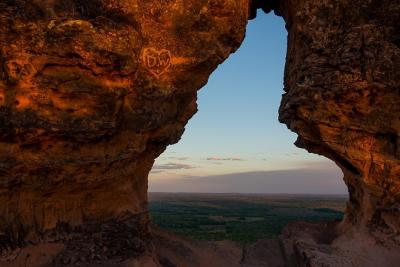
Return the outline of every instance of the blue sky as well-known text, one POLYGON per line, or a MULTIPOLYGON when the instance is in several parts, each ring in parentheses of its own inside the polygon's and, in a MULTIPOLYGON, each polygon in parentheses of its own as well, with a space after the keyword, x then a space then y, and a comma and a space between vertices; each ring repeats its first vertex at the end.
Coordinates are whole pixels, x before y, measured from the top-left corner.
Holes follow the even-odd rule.
POLYGON ((226 193, 230 192, 249 193, 292 193, 341 194, 346 193, 346 188, 342 180, 342 173, 333 163, 319 156, 311 154, 294 146, 296 135, 288 130, 285 125, 278 123, 278 111, 283 89, 283 76, 285 60, 287 35, 282 18, 272 15, 259 14, 257 19, 249 22, 245 40, 240 49, 221 65, 212 75, 207 85, 200 90, 198 99, 199 111, 188 124, 181 140, 178 144, 168 147, 167 151, 158 158, 149 177, 149 191, 166 192, 212 192, 226 193))

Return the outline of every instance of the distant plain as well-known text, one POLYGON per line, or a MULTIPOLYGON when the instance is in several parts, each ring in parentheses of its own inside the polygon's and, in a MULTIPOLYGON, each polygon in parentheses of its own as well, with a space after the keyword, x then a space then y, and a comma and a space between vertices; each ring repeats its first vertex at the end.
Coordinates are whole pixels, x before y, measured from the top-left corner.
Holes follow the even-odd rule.
POLYGON ((347 199, 347 195, 323 195, 245 194, 207 194, 185 193, 149 193, 150 211, 153 223, 161 228, 199 240, 232 240, 244 244, 251 243, 261 239, 277 238, 287 224, 293 221, 333 221, 342 219, 347 199))

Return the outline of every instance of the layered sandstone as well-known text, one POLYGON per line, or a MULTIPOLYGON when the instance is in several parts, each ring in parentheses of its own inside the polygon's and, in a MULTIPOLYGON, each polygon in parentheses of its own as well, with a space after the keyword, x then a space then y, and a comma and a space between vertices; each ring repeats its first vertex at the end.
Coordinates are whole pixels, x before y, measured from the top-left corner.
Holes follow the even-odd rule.
POLYGON ((14 251, 31 244, 58 242, 64 244, 55 262, 72 263, 77 260, 86 264, 117 258, 135 257, 149 250, 149 223, 147 201, 147 176, 155 159, 168 145, 178 141, 188 120, 196 111, 196 91, 205 85, 211 72, 241 45, 248 16, 248 2, 233 0, 138 1, 126 0, 17 0, 0 2, 0 253, 5 261, 12 259, 14 251))
MULTIPOLYGON (((296 145, 331 159, 342 169, 349 192, 349 199, 344 221, 329 230, 331 236, 322 241, 311 238, 296 248, 301 255, 305 250, 307 264, 314 266, 321 266, 321 261, 315 260, 323 255, 331 256, 337 254, 342 258, 347 258, 352 255, 359 258, 353 262, 327 261, 326 266, 395 266, 400 259, 400 67, 400 1, 365 1, 343 0, 339 1, 301 0, 281 0, 276 10, 285 19, 288 32, 288 49, 285 74, 285 92, 280 109, 280 120, 299 135, 296 145), (316 252, 320 243, 329 244, 334 248, 331 252, 327 249, 316 252)), ((308 227, 294 227, 295 232, 308 227)))
POLYGON ((373 263, 373 258, 380 257, 390 263, 399 258, 400 199, 400 2, 391 0, 283 0, 279 1, 215 0, 6 0, 0 4, 0 265, 13 264, 44 265, 103 264, 120 267, 122 261, 131 266, 155 266, 160 265, 151 240, 147 203, 147 176, 155 159, 168 145, 178 141, 187 122, 196 111, 196 92, 204 85, 213 70, 238 48, 243 39, 247 18, 255 15, 255 9, 272 10, 285 19, 288 32, 288 50, 285 74, 285 92, 280 110, 280 120, 299 135, 297 145, 332 159, 342 168, 350 196, 345 221, 336 225, 292 225, 283 234, 282 243, 287 261, 301 265, 321 266, 321 262, 334 266, 373 263), (345 261, 353 255, 365 261, 345 261), (356 244, 368 244, 358 250, 356 244))

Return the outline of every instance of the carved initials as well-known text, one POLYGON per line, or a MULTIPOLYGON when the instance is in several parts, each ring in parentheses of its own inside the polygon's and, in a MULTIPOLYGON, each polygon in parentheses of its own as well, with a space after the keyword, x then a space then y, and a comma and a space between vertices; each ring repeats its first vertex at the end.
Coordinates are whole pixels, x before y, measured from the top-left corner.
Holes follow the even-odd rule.
POLYGON ((171 64, 171 55, 169 50, 163 49, 159 50, 152 48, 145 48, 143 52, 143 61, 145 66, 148 71, 157 77, 158 77, 162 74, 168 70, 171 64))

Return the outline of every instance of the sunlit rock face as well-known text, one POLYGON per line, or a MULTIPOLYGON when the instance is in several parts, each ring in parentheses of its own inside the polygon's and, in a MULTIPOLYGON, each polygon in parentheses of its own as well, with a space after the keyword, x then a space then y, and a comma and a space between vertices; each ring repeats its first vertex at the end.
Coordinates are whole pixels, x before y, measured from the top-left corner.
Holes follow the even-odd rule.
POLYGON ((147 176, 155 159, 168 145, 178 141, 188 120, 196 111, 196 91, 205 85, 211 72, 239 46, 243 39, 248 16, 248 2, 244 0, 186 0, 180 1, 148 0, 9 0, 0 3, 0 253, 7 256, 8 251, 34 243, 63 241, 66 247, 61 261, 69 262, 68 253, 75 250, 91 260, 104 260, 93 256, 98 254, 107 257, 131 255, 145 251, 148 233, 147 176), (84 241, 82 248, 74 245, 77 240, 84 241))
MULTIPOLYGON (((320 154, 329 158, 336 162, 344 172, 344 180, 349 189, 350 198, 347 209, 345 219, 331 234, 342 236, 333 241, 333 246, 345 248, 346 252, 341 254, 342 258, 350 257, 347 262, 326 261, 327 266, 370 266, 366 263, 374 257, 377 261, 368 262, 374 266, 396 266, 400 259, 400 76, 400 2, 388 0, 384 1, 344 0, 340 1, 302 0, 282 0, 276 9, 285 19, 288 32, 288 50, 285 74, 285 92, 280 109, 280 120, 287 124, 289 128, 299 134, 297 145, 311 152, 320 154), (360 254, 358 259, 350 258, 355 248, 360 254), (385 244, 385 248, 378 249, 378 244, 385 244)), ((325 253, 317 250, 313 253, 304 253, 305 261, 314 266, 322 266, 316 255, 325 253)), ((308 249, 300 244, 297 248, 299 255, 308 249)), ((297 230, 306 228, 301 226, 297 230)))

